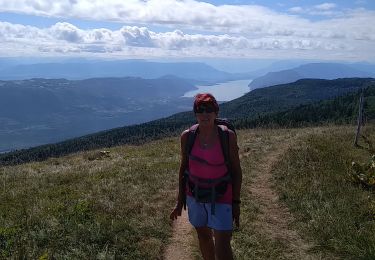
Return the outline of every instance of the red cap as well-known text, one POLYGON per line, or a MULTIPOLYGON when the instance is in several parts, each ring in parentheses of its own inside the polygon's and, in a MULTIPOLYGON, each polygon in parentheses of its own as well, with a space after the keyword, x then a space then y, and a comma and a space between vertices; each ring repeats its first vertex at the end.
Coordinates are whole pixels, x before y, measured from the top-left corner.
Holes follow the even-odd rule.
POLYGON ((215 98, 212 94, 208 93, 200 93, 195 96, 194 105, 195 106, 193 108, 195 113, 197 109, 200 105, 205 104, 212 104, 214 107, 216 112, 220 111, 219 110, 219 106, 215 98))

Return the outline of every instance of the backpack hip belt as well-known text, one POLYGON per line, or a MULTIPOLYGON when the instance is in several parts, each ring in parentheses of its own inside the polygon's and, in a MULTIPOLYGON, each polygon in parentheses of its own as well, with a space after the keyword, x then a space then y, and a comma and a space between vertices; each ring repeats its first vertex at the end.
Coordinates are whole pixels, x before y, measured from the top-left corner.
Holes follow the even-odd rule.
POLYGON ((228 171, 224 176, 217 178, 211 178, 209 179, 205 178, 201 178, 190 174, 189 170, 185 170, 184 176, 185 182, 185 188, 188 188, 197 202, 204 203, 211 203, 211 214, 215 216, 215 206, 216 200, 224 195, 227 190, 227 186, 231 181, 231 175, 228 171))

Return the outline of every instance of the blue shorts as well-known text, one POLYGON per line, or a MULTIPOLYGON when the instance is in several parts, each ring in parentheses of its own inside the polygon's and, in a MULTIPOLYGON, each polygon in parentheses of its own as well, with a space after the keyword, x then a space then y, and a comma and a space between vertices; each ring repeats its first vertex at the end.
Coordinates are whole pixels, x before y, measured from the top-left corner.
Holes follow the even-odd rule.
POLYGON ((202 203, 196 202, 195 198, 191 197, 192 196, 187 196, 187 203, 189 220, 191 224, 195 227, 208 227, 220 231, 230 231, 233 229, 232 206, 229 204, 219 203, 215 203, 215 215, 211 215, 211 203, 202 203))

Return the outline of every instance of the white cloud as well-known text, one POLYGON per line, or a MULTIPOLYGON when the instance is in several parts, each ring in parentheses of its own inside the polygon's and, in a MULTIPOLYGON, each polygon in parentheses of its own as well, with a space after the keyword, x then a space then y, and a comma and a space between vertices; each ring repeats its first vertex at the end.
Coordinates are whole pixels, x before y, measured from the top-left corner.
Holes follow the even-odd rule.
POLYGON ((51 27, 50 31, 56 38, 60 40, 64 40, 69 42, 76 43, 83 42, 83 36, 84 32, 73 25, 69 23, 64 22, 62 23, 58 23, 51 27))
MULTIPOLYGON (((272 36, 282 36, 291 35, 296 36, 317 35, 321 28, 317 28, 315 23, 301 17, 278 13, 262 6, 251 5, 233 6, 227 5, 215 6, 207 3, 190 0, 150 0, 146 1, 130 0, 126 1, 120 0, 78 0, 74 1, 66 0, 14 0, 10 1, 0 1, 0 11, 7 11, 48 16, 106 21, 116 21, 124 23, 142 24, 147 27, 149 23, 167 26, 172 31, 176 29, 185 30, 189 29, 200 30, 204 33, 227 34, 239 34, 247 37, 272 36)), ((307 13, 318 15, 341 17, 344 23, 349 14, 331 10, 337 6, 332 3, 323 3, 307 10, 297 6, 288 10, 298 14, 307 13)), ((153 46, 150 36, 140 29, 132 30, 130 27, 123 32, 124 39, 130 44, 134 45, 153 46)), ((60 30, 60 37, 75 42, 83 41, 81 33, 77 28, 61 26, 56 30, 60 30)), ((360 25, 363 28, 370 28, 375 18, 375 12, 367 12, 371 15, 366 22, 360 25)), ((96 35, 91 35, 101 42, 102 36, 106 39, 111 36, 104 32, 96 32, 96 35)), ((346 35, 351 35, 344 27, 339 29, 346 35)), ((328 31, 333 27, 328 23, 328 31)), ((326 33, 321 36, 326 37, 326 33)))
POLYGON ((303 8, 299 6, 293 7, 288 9, 289 13, 300 14, 305 14, 317 16, 335 17, 342 16, 345 14, 341 11, 336 9, 337 5, 333 3, 322 3, 324 4, 316 5, 311 7, 307 7, 303 8))
POLYGON ((39 29, 34 27, 15 24, 13 24, 6 22, 0 22, 0 36, 2 39, 17 40, 15 39, 30 38, 30 39, 37 38, 35 39, 40 38, 45 36, 43 32, 39 29))
POLYGON ((336 4, 332 3, 322 3, 324 4, 316 5, 313 7, 316 9, 325 11, 333 9, 336 7, 336 4))
POLYGON ((126 44, 130 46, 147 47, 154 47, 154 44, 152 39, 150 33, 147 28, 143 27, 140 28, 135 26, 131 27, 132 26, 124 26, 120 31, 122 35, 124 38, 126 44))
POLYGON ((293 13, 303 13, 304 11, 305 10, 301 7, 298 6, 290 8, 287 10, 293 13))
POLYGON ((112 31, 108 29, 102 28, 98 28, 100 29, 93 29, 92 31, 88 31, 85 36, 85 40, 86 42, 95 43, 102 43, 109 42, 114 40, 114 36, 112 31))
MULTIPOLYGON (((3 37, 1 40, 4 46, 12 45, 13 51, 23 52, 26 44, 30 51, 54 54, 82 54, 86 53, 97 54, 115 54, 143 56, 147 55, 160 56, 168 55, 181 56, 211 56, 215 57, 236 56, 252 56, 255 52, 272 51, 303 51, 310 52, 339 50, 344 51, 351 48, 340 40, 326 41, 319 39, 314 39, 314 34, 301 38, 287 36, 249 38, 244 36, 223 34, 217 35, 195 34, 187 34, 180 30, 161 33, 154 32, 145 27, 125 26, 118 30, 99 29, 87 30, 80 29, 70 23, 57 23, 49 28, 41 29, 33 27, 0 22, 0 33, 3 37)), ((356 37, 365 37, 360 32, 356 37)), ((334 38, 333 35, 327 35, 327 38, 334 38)), ((341 38, 342 34, 335 37, 341 38)))
POLYGON ((362 9, 339 12, 334 3, 325 3, 308 8, 296 6, 288 10, 295 15, 279 13, 261 6, 251 5, 234 6, 228 5, 215 6, 211 4, 192 0, 150 0, 146 1, 130 0, 73 0, 16 0, 10 1, 0 0, 0 11, 14 12, 56 17, 104 21, 115 21, 126 24, 130 23, 137 26, 123 26, 119 31, 100 28, 87 30, 67 22, 57 23, 49 28, 41 28, 0 22, 0 39, 2 46, 0 54, 7 52, 12 48, 24 53, 28 49, 45 53, 108 53, 112 55, 160 55, 189 56, 200 55, 213 56, 222 55, 250 56, 270 51, 280 52, 293 51, 303 52, 303 55, 313 55, 338 50, 342 53, 350 49, 359 57, 365 55, 362 50, 374 50, 375 30, 372 25, 375 18, 375 12, 362 9), (326 20, 311 21, 300 16, 305 13, 327 15, 326 20), (149 29, 153 25, 164 26, 164 33, 149 29))
POLYGON ((150 0, 146 1, 130 0, 125 1, 121 0, 79 0, 73 2, 66 0, 20 0, 4 1, 0 1, 0 11, 13 12, 54 17, 75 18, 80 19, 104 21, 115 21, 123 23, 144 24, 157 24, 170 27, 184 29, 188 28, 197 30, 212 31, 219 33, 231 33, 232 31, 242 33, 246 32, 259 33, 266 33, 269 31, 276 31, 275 27, 281 26, 290 27, 291 25, 300 23, 302 19, 278 13, 262 6, 252 5, 233 6, 229 5, 216 6, 208 3, 191 0, 150 0))

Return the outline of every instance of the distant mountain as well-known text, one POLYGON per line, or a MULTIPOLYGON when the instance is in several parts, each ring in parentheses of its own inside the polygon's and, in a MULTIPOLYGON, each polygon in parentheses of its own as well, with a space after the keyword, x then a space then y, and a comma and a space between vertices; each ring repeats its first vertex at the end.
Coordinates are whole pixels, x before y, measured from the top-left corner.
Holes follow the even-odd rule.
MULTIPOLYGON (((300 105, 283 111, 270 113, 260 116, 257 118, 249 118, 241 119, 240 122, 241 127, 247 128, 262 127, 296 127, 316 125, 322 125, 327 123, 340 124, 352 124, 357 122, 358 115, 359 99, 361 91, 356 91, 328 100, 324 100, 312 103, 300 105)), ((365 121, 374 120, 375 118, 375 82, 367 87, 364 92, 364 101, 365 121)))
POLYGON ((186 92, 196 88, 186 80, 170 76, 157 79, 125 78, 102 78, 82 80, 48 79, 35 79, 15 81, 0 81, 0 151, 5 150, 17 149, 59 141, 69 138, 121 126, 140 123, 167 116, 177 112, 191 109, 191 98, 181 98, 186 92))
POLYGON ((361 71, 369 73, 371 73, 369 74, 373 76, 371 77, 375 77, 375 64, 373 64, 366 62, 357 62, 359 63, 348 64, 348 66, 361 71))
MULTIPOLYGON (((362 71, 356 68, 361 66, 332 63, 311 63, 302 65, 293 69, 284 70, 275 72, 270 72, 260 77, 254 79, 249 85, 251 90, 275 85, 280 84, 290 83, 303 78, 330 79, 344 78, 353 77, 375 77, 375 71, 370 71, 368 70, 362 71)), ((364 66, 360 68, 364 68, 364 66)))
POLYGON ((141 60, 122 60, 120 61, 99 61, 47 63, 26 64, 22 64, 14 66, 9 66, 0 70, 0 79, 7 80, 12 80, 36 78, 46 78, 51 79, 55 78, 76 79, 83 79, 105 77, 139 77, 149 79, 159 78, 166 75, 173 75, 180 78, 188 79, 195 82, 211 84, 216 82, 220 82, 237 79, 245 76, 238 74, 233 74, 217 70, 212 67, 200 62, 180 62, 176 63, 158 62, 153 62, 141 60))
POLYGON ((254 118, 267 113, 285 110, 286 109, 303 104, 310 103, 322 100, 329 99, 351 92, 355 91, 366 86, 375 80, 371 78, 348 78, 344 79, 329 80, 319 79, 301 79, 295 82, 286 84, 282 84, 264 88, 259 88, 252 91, 239 98, 226 103, 225 105, 222 105, 221 114, 226 117, 233 118, 254 118))
POLYGON ((263 68, 257 69, 252 71, 252 74, 256 77, 253 77, 254 79, 262 76, 270 72, 278 72, 278 71, 291 69, 302 65, 305 64, 312 63, 311 61, 305 60, 279 60, 281 61, 276 61, 267 66, 263 68))
MULTIPOLYGON (((237 128, 242 128, 273 124, 285 126, 292 125, 298 125, 302 122, 307 122, 313 117, 318 117, 320 120, 312 119, 311 123, 318 124, 322 122, 344 118, 341 122, 347 122, 353 114, 350 108, 355 111, 355 101, 346 99, 337 105, 325 105, 321 103, 314 103, 330 100, 349 93, 353 93, 363 88, 375 88, 375 79, 351 79, 325 80, 310 79, 302 80, 292 83, 254 90, 242 97, 220 105, 220 116, 231 118, 235 124, 237 128), (318 114, 333 109, 327 116, 318 114), (283 116, 285 120, 279 121, 278 116, 283 116), (309 112, 310 107, 316 113, 309 112)), ((125 144, 138 144, 150 141, 155 139, 178 134, 196 121, 192 112, 182 112, 168 117, 137 125, 128 126, 100 132, 65 141, 55 144, 47 145, 0 155, 0 165, 15 164, 35 160, 43 160, 52 156, 60 156, 79 151, 113 146, 125 144)), ((375 91, 371 103, 368 107, 375 119, 375 91)))

